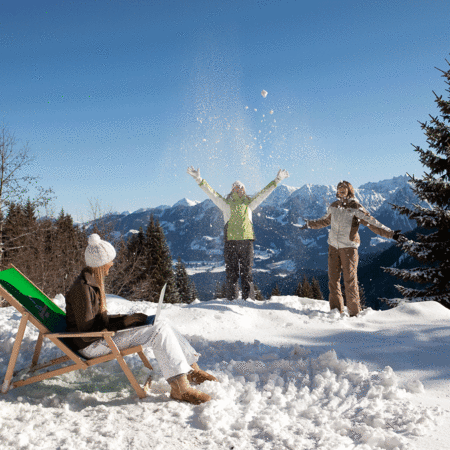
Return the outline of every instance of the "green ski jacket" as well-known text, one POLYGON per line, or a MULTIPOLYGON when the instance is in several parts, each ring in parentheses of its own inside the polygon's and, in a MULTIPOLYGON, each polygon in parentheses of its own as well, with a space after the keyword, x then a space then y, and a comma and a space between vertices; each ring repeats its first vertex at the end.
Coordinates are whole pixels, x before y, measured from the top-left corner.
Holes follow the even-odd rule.
POLYGON ((265 188, 252 197, 244 196, 240 198, 237 193, 233 192, 225 198, 218 193, 203 179, 199 184, 200 187, 222 212, 224 217, 226 233, 225 240, 255 240, 252 219, 252 211, 258 207, 270 194, 277 186, 275 181, 270 182, 265 188))

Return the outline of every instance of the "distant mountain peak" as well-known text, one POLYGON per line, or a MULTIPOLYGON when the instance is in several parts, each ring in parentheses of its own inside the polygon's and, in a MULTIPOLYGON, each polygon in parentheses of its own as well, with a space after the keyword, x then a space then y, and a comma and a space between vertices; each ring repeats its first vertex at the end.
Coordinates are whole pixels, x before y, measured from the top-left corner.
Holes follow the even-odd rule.
POLYGON ((183 198, 174 204, 173 207, 177 207, 181 206, 188 207, 194 206, 200 203, 199 201, 196 201, 185 198, 183 198))

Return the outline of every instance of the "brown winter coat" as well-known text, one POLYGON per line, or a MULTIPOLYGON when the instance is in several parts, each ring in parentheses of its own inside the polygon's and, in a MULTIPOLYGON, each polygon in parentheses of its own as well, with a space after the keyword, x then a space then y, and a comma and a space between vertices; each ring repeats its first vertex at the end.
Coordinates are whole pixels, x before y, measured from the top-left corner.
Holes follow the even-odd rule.
MULTIPOLYGON (((84 268, 65 295, 66 305, 66 313, 67 331, 78 332, 101 331, 106 329, 112 331, 127 328, 124 323, 125 315, 109 315, 100 313, 100 288, 88 268, 84 268)), ((90 337, 77 338, 67 339, 72 347, 79 350, 88 346, 99 338, 90 337)))
POLYGON ((328 244, 337 249, 344 248, 358 248, 360 244, 360 239, 358 231, 360 224, 366 226, 372 231, 380 236, 392 239, 394 232, 373 218, 361 204, 352 197, 344 200, 340 199, 334 202, 327 208, 327 212, 322 218, 315 220, 307 220, 307 227, 313 229, 319 229, 331 225, 328 240, 328 244))

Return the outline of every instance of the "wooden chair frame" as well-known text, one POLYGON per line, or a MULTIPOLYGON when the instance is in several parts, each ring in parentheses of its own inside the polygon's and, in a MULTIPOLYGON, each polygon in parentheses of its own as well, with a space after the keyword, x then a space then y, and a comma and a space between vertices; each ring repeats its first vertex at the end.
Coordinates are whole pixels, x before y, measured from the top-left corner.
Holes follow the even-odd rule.
MULTIPOLYGON (((27 310, 19 301, 0 285, 0 295, 5 299, 22 314, 22 316, 1 390, 4 395, 11 389, 30 384, 77 370, 85 370, 89 367, 116 359, 140 399, 146 397, 145 388, 150 387, 151 377, 144 383, 144 388, 140 386, 124 359, 125 356, 137 353, 144 365, 151 370, 154 370, 144 353, 141 345, 131 347, 120 351, 111 337, 116 333, 112 331, 88 332, 84 333, 72 332, 65 332, 53 333, 27 310), (58 365, 71 361, 71 365, 52 370, 20 380, 13 381, 15 367, 28 321, 39 330, 39 334, 30 366, 27 373, 32 373, 53 366, 58 365), (104 338, 111 350, 110 354, 89 359, 79 356, 66 345, 61 339, 75 337, 95 337, 104 338), (40 354, 44 337, 50 339, 65 355, 43 363, 38 364, 40 354)), ((23 276, 44 295, 46 295, 11 264, 8 268, 13 268, 23 276)))

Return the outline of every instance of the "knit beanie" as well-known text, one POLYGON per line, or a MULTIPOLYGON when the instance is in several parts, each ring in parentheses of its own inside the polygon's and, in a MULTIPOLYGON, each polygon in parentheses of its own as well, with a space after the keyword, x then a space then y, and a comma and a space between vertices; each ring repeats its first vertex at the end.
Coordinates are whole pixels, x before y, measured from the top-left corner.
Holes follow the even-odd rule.
POLYGON ((237 186, 238 187, 244 190, 245 192, 245 187, 243 183, 239 181, 235 181, 232 185, 232 189, 237 186))
POLYGON ((99 235, 94 233, 88 237, 88 245, 85 251, 85 257, 86 265, 89 267, 95 268, 103 266, 113 261, 116 256, 116 252, 113 246, 109 243, 101 239, 99 235))

